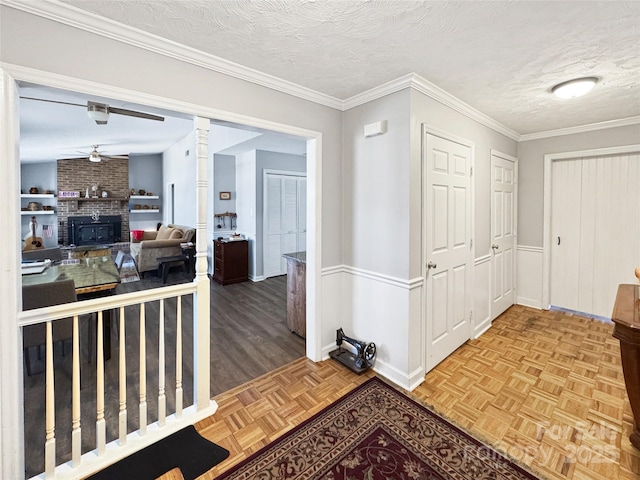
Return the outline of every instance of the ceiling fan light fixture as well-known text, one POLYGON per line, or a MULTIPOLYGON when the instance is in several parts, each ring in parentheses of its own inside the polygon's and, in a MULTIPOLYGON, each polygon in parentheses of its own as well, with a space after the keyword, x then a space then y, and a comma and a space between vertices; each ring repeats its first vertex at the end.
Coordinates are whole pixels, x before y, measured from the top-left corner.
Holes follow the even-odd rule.
POLYGON ((101 158, 99 154, 96 150, 95 150, 91 152, 89 156, 89 161, 94 162, 101 162, 101 158))
POLYGON ((92 102, 88 102, 87 109, 87 113, 90 119, 94 120, 97 124, 102 125, 107 124, 109 117, 109 113, 107 105, 100 104, 92 102))
POLYGON ((596 77, 585 77, 574 79, 558 84, 551 88, 551 92, 558 97, 564 99, 575 98, 586 94, 593 89, 599 79, 596 77))

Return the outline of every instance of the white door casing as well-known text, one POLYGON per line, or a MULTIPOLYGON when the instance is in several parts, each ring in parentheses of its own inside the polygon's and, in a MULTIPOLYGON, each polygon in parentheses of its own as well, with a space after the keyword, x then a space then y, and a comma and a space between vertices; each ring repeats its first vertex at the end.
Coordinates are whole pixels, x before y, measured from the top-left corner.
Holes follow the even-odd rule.
POLYGON ((471 337, 472 330, 471 317, 471 271, 473 263, 471 245, 471 184, 472 152, 470 147, 432 134, 424 127, 423 135, 424 195, 423 205, 425 241, 424 270, 425 288, 426 354, 426 371, 430 370, 471 337))
POLYGON ((491 200, 491 251, 492 255, 491 308, 491 319, 494 319, 515 303, 516 294, 515 283, 516 274, 515 255, 517 232, 517 158, 506 155, 492 150, 491 159, 491 179, 492 183, 491 200))

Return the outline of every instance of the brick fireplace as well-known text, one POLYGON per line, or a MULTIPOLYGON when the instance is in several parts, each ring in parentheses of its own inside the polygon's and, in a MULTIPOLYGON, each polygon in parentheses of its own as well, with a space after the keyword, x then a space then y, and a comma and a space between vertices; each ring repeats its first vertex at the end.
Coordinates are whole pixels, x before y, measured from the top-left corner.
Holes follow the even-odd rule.
POLYGON ((118 216, 120 220, 120 232, 114 236, 119 237, 124 241, 128 241, 129 235, 129 164, 127 159, 105 159, 100 162, 91 162, 85 159, 79 160, 66 159, 57 161, 57 181, 58 191, 79 191, 82 197, 70 199, 58 197, 57 208, 57 215, 59 238, 66 245, 70 244, 69 231, 69 217, 89 217, 97 215, 101 218, 118 216), (91 198, 93 195, 92 186, 97 185, 97 198, 91 198), (103 191, 107 192, 108 198, 100 197, 103 191), (88 188, 90 198, 84 197, 88 188))

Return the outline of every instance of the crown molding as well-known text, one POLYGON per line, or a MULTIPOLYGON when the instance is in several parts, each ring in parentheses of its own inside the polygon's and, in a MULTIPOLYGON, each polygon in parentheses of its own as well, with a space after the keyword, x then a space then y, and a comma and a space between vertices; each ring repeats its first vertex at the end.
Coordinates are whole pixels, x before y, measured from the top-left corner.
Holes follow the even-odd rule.
POLYGON ((55 0, 31 0, 27 2, 18 0, 0 0, 0 4, 98 35, 172 58, 265 87, 338 110, 342 110, 343 102, 339 99, 293 83, 283 79, 264 73, 155 35, 122 24, 55 0))
POLYGON ((582 133, 605 129, 634 125, 640 124, 640 116, 634 116, 625 118, 577 126, 541 132, 521 135, 519 141, 524 141, 535 140, 559 136, 582 133))
POLYGON ((506 136, 513 140, 518 141, 520 137, 519 133, 505 126, 472 107, 444 90, 415 73, 408 74, 354 96, 344 101, 343 110, 347 110, 396 92, 406 88, 411 88, 433 99, 473 120, 506 136))
POLYGON ((410 87, 471 119, 515 141, 526 141, 593 131, 602 129, 633 125, 640 123, 640 116, 548 131, 522 135, 498 122, 415 73, 408 74, 344 100, 298 85, 294 83, 247 67, 172 41, 125 25, 55 0, 0 0, 0 4, 117 41, 261 86, 341 111, 344 111, 410 87))

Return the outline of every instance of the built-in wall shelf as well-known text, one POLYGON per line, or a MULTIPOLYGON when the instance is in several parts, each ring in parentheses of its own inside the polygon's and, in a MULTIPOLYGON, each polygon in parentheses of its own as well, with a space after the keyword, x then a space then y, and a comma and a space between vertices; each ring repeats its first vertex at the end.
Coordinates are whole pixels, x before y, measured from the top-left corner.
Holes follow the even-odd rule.
POLYGON ((51 215, 55 213, 53 210, 39 210, 37 211, 21 211, 20 214, 23 215, 51 215))
POLYGON ((21 194, 20 197, 25 199, 32 198, 36 199, 38 198, 42 199, 47 198, 54 198, 54 194, 21 194))
POLYGON ((159 199, 159 196, 157 195, 131 195, 129 198, 132 200, 155 200, 159 199))
POLYGON ((126 197, 60 197, 57 201, 66 201, 89 202, 98 202, 117 201, 121 201, 121 202, 130 200, 126 197))
POLYGON ((130 210, 130 213, 133 214, 154 213, 155 214, 160 213, 160 210, 158 209, 136 209, 134 210, 130 210))

